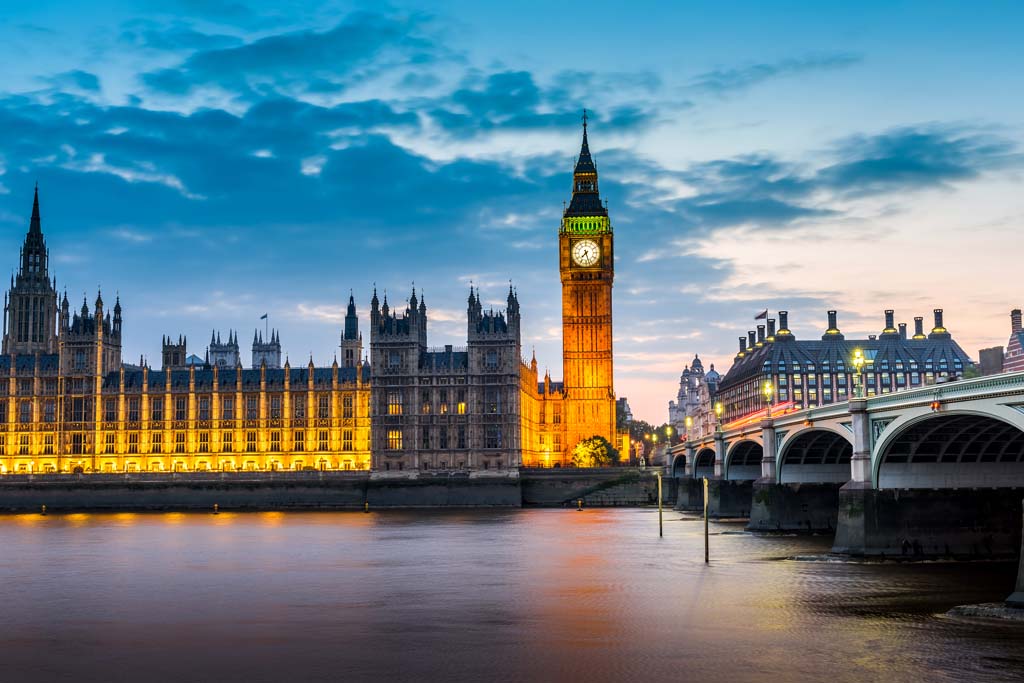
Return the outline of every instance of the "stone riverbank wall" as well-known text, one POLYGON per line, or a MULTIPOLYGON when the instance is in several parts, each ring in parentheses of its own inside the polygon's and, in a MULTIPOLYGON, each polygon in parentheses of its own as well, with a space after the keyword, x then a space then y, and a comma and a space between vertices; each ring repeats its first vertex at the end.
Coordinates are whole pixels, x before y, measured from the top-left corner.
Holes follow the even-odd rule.
MULTIPOLYGON (((44 505, 51 512, 121 510, 211 510, 215 504, 222 510, 364 509, 432 507, 470 507, 575 506, 580 499, 586 507, 657 505, 657 480, 653 474, 625 468, 605 470, 514 470, 501 473, 422 473, 401 475, 360 472, 202 473, 102 475, 17 475, 0 477, 0 512, 39 512, 44 505)), ((665 477, 663 492, 665 502, 676 498, 674 483, 665 477)))

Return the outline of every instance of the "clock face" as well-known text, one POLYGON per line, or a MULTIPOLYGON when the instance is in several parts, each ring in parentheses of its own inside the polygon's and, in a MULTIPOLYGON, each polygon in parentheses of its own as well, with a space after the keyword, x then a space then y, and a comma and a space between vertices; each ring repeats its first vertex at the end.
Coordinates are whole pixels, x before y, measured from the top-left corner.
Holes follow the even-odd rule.
POLYGON ((584 267, 589 267, 594 266, 598 262, 600 255, 600 248, 593 240, 584 239, 574 243, 572 247, 572 257, 574 262, 578 265, 584 267))

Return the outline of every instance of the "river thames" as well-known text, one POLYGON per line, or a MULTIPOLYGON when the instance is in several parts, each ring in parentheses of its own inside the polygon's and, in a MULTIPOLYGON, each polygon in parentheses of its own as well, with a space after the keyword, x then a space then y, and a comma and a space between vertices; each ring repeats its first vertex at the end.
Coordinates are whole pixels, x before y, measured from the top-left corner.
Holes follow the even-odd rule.
POLYGON ((998 681, 1024 678, 1024 625, 970 621, 943 616, 955 604, 1000 601, 1012 591, 1016 567, 1006 563, 856 563, 829 559, 830 538, 750 535, 738 524, 711 524, 711 566, 703 565, 702 520, 675 512, 666 513, 665 538, 657 538, 657 511, 646 509, 453 512, 25 515, 0 517, 0 681, 75 681, 534 680, 895 681, 998 681))

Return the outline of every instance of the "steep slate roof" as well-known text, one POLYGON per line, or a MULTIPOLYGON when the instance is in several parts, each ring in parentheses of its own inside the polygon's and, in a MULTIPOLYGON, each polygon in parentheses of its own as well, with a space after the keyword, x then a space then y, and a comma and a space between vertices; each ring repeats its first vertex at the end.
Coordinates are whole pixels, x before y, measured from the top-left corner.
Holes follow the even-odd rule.
POLYGON ((868 359, 873 359, 875 371, 882 371, 882 361, 889 362, 889 371, 893 371, 895 362, 902 361, 908 364, 912 360, 918 363, 917 371, 921 371, 929 360, 937 368, 944 359, 951 370, 957 360, 965 368, 973 363, 960 346, 947 334, 937 334, 922 340, 905 339, 897 335, 883 335, 877 339, 852 340, 837 338, 822 340, 798 340, 790 336, 776 337, 775 342, 767 342, 760 348, 748 349, 743 358, 736 360, 720 384, 721 391, 763 374, 765 363, 769 363, 772 371, 777 373, 780 361, 789 372, 796 362, 804 372, 808 363, 813 364, 817 373, 827 364, 835 371, 853 371, 849 366, 855 349, 860 348, 868 359))

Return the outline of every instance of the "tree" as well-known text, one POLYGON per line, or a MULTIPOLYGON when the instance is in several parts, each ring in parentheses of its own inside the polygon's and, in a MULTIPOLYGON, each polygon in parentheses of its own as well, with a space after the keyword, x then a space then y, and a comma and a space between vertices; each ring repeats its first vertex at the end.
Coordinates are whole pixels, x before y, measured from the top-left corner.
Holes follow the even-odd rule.
POLYGON ((576 467, 594 467, 609 466, 618 464, 620 459, 620 453, 608 440, 603 437, 596 435, 580 441, 572 450, 572 464, 576 467))

